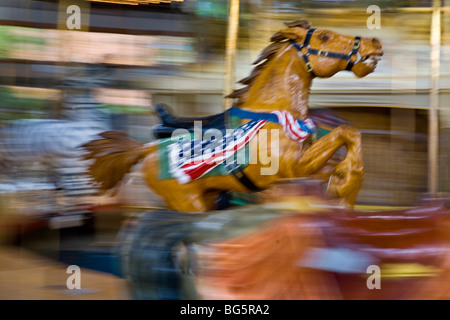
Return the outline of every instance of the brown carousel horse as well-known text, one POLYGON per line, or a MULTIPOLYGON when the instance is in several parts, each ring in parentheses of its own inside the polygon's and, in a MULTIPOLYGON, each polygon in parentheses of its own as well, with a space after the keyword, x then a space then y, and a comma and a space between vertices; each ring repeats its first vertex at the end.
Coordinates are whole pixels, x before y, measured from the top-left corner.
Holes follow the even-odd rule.
MULTIPOLYGON (((316 77, 326 78, 344 70, 352 71, 357 77, 364 77, 375 70, 379 57, 383 54, 381 42, 375 38, 362 38, 343 35, 329 30, 312 28, 308 21, 302 19, 286 24, 288 28, 279 31, 271 37, 272 43, 264 49, 255 62, 256 66, 250 75, 240 81, 245 87, 234 92, 229 96, 235 99, 234 106, 244 110, 255 112, 271 112, 286 109, 295 119, 304 120, 308 115, 308 99, 312 80, 316 77)), ((249 192, 249 187, 232 175, 202 177, 184 184, 175 179, 160 180, 160 162, 158 150, 158 142, 146 144, 131 139, 122 133, 110 131, 100 134, 102 138, 83 145, 89 151, 87 157, 95 160, 90 169, 91 174, 104 190, 115 188, 132 166, 142 160, 142 173, 149 187, 164 199, 169 209, 187 212, 204 212, 215 209, 215 202, 222 191, 249 192)), ((265 166, 259 161, 254 164, 250 163, 240 175, 261 191, 280 180, 285 179, 322 175, 326 179, 330 178, 330 189, 335 192, 344 205, 353 206, 362 182, 363 172, 363 162, 361 148, 361 136, 357 129, 344 125, 338 127, 317 141, 313 141, 309 138, 300 143, 289 138, 281 131, 278 148, 273 147, 269 136, 266 153, 279 159, 279 171, 270 175, 263 175, 261 170, 265 166), (329 161, 343 145, 347 150, 346 158, 330 171, 329 161)), ((250 142, 249 148, 252 154, 258 154, 258 133, 250 142)), ((263 128, 279 130, 280 125, 268 121, 263 128)))

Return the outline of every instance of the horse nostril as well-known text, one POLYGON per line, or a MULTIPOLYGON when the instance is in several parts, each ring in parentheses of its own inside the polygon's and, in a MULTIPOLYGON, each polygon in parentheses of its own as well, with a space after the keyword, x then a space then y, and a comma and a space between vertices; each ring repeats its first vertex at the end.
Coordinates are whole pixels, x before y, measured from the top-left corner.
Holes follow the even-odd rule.
POLYGON ((381 41, 377 38, 372 38, 372 43, 374 46, 381 47, 381 41))

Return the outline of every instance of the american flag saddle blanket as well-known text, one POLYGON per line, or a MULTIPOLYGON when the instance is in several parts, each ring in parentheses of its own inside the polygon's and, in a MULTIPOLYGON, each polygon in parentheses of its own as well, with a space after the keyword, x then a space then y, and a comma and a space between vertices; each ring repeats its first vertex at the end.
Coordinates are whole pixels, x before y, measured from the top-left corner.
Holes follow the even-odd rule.
POLYGON ((250 161, 251 157, 248 146, 250 142, 268 122, 278 123, 286 136, 295 141, 302 142, 317 131, 311 119, 297 120, 286 110, 275 111, 271 113, 259 113, 251 112, 234 107, 230 113, 232 117, 252 120, 234 129, 228 129, 225 134, 218 130, 210 129, 203 133, 200 128, 197 132, 201 134, 189 132, 160 140, 160 149, 161 179, 177 179, 180 184, 184 184, 202 177, 214 175, 229 175, 229 165, 237 163, 245 167, 250 161))

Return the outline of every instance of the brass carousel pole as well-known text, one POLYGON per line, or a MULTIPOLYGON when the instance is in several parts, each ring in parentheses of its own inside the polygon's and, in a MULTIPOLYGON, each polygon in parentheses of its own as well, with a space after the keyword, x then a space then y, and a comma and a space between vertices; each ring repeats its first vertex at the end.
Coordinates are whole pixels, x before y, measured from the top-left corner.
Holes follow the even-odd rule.
POLYGON ((432 19, 430 43, 431 47, 431 81, 432 79, 430 95, 429 120, 429 133, 428 142, 429 146, 428 159, 429 166, 428 173, 428 190, 431 195, 435 194, 438 190, 438 161, 439 157, 438 153, 439 133, 439 91, 440 69, 440 57, 441 35, 441 0, 434 0, 433 3, 432 19))
MULTIPOLYGON (((234 77, 234 65, 237 42, 238 31, 239 21, 239 6, 240 8, 239 0, 231 0, 230 3, 229 18, 226 45, 225 68, 225 76, 224 95, 228 95, 232 91, 233 87, 234 77)), ((224 109, 228 108, 232 101, 233 100, 228 98, 224 100, 224 109)))

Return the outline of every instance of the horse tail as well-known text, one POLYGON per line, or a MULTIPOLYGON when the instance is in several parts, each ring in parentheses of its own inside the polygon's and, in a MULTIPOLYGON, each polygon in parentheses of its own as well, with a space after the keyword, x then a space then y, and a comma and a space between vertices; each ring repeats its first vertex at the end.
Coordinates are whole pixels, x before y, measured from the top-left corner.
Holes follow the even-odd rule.
POLYGON ((102 138, 85 143, 80 147, 87 151, 84 157, 87 160, 93 160, 88 169, 90 174, 99 185, 100 190, 105 191, 115 188, 128 172, 130 172, 132 167, 148 155, 154 151, 155 144, 145 144, 139 141, 132 139, 122 132, 116 131, 106 131, 98 135, 102 138))

